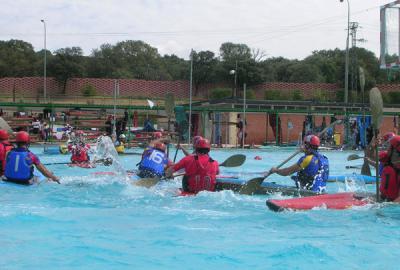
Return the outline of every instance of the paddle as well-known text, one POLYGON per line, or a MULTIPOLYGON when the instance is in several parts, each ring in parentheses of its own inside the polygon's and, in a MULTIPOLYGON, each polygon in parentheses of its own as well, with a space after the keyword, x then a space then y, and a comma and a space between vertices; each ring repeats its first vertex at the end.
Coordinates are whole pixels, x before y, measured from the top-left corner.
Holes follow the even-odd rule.
MULTIPOLYGON (((230 157, 226 159, 223 163, 219 164, 220 167, 236 167, 240 166, 245 162, 246 158, 246 156, 242 154, 238 154, 230 157)), ((134 182, 134 185, 138 186, 149 187, 156 185, 159 181, 167 179, 165 177, 161 178, 154 177, 156 178, 143 178, 139 180, 134 182)), ((174 176, 172 177, 176 177, 184 174, 179 174, 174 176)))
MULTIPOLYGON (((167 93, 165 96, 165 111, 168 118, 168 132, 170 132, 170 121, 171 119, 174 115, 175 102, 174 95, 173 93, 167 93)), ((167 144, 167 157, 169 157, 169 144, 167 144)))
MULTIPOLYGON (((359 67, 359 72, 360 86, 362 94, 364 95, 365 80, 365 78, 364 71, 362 67, 359 67)), ((370 176, 371 174, 369 163, 365 158, 361 170, 361 174, 370 176)), ((365 116, 364 109, 364 105, 363 103, 363 125, 364 133, 363 131, 364 136, 363 141, 365 138, 365 116)), ((364 103, 364 96, 362 98, 364 103)))
MULTIPOLYGON (((260 186, 264 180, 265 179, 271 174, 269 170, 263 177, 260 177, 254 178, 250 180, 244 185, 241 188, 239 192, 241 194, 252 195, 260 186)), ((284 165, 289 161, 295 156, 303 150, 298 150, 294 153, 284 161, 277 166, 278 169, 284 165)))
POLYGON ((361 168, 361 174, 364 175, 371 176, 371 170, 368 162, 364 160, 364 162, 361 168))
POLYGON ((359 169, 362 167, 358 166, 345 166, 346 169, 359 169))
MULTIPOLYGON (((246 184, 242 186, 239 192, 241 194, 251 195, 255 193, 255 192, 261 185, 264 180, 271 174, 269 170, 264 176, 265 177, 260 177, 254 178, 248 181, 247 182, 246 184)), ((316 135, 319 137, 324 134, 327 130, 337 124, 343 123, 341 122, 343 121, 339 119, 329 125, 323 130, 316 135)), ((276 167, 278 168, 278 169, 289 161, 295 156, 303 150, 299 149, 284 161, 276 167)))
MULTIPOLYGON (((100 159, 93 162, 93 163, 100 164, 104 164, 106 166, 110 166, 112 164, 113 160, 111 158, 107 158, 105 159, 100 159)), ((46 166, 53 165, 64 165, 71 164, 70 160, 69 162, 60 162, 48 163, 42 164, 46 166)))
POLYGON ((376 178, 376 201, 378 202, 380 198, 379 193, 379 165, 378 150, 377 137, 380 126, 382 122, 383 114, 383 102, 381 94, 379 89, 375 87, 370 90, 369 96, 370 106, 372 118, 372 125, 374 129, 374 135, 376 142, 375 141, 375 146, 376 178))
POLYGON ((348 161, 350 161, 365 158, 362 156, 357 155, 359 154, 350 154, 347 158, 348 161))
POLYGON ((8 133, 12 133, 13 131, 12 129, 6 121, 1 117, 0 118, 0 129, 6 130, 8 133))

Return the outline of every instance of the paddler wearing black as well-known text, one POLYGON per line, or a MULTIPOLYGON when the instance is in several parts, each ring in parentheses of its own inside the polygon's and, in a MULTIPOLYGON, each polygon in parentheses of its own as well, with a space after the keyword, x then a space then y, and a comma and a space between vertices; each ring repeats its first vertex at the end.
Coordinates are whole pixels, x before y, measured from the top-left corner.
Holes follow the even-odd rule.
POLYGON ((320 141, 318 137, 314 135, 309 135, 305 137, 303 146, 302 150, 304 154, 296 163, 291 166, 284 168, 280 169, 275 167, 271 168, 269 174, 276 173, 283 176, 293 175, 291 174, 297 173, 297 176, 292 177, 295 181, 298 188, 310 190, 320 193, 325 192, 326 188, 326 183, 328 179, 329 175, 329 163, 327 157, 326 157, 318 152, 318 148, 320 145, 320 141))

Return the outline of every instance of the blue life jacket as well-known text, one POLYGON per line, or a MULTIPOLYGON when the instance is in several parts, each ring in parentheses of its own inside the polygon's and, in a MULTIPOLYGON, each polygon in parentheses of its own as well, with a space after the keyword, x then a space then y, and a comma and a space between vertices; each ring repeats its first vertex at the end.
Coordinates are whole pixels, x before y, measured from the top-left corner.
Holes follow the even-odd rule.
POLYGON ((320 193, 325 192, 326 188, 326 184, 329 177, 329 162, 327 157, 318 153, 317 155, 319 162, 319 166, 318 173, 315 175, 313 183, 311 190, 320 193))
POLYGON ((311 190, 316 192, 321 193, 325 192, 326 187, 326 183, 329 177, 329 162, 326 156, 322 155, 315 151, 313 154, 314 155, 313 159, 316 158, 319 166, 313 168, 312 171, 304 170, 299 171, 296 177, 292 178, 296 181, 296 185, 300 188, 311 190))
POLYGON ((33 170, 34 172, 33 162, 29 156, 29 150, 25 149, 18 148, 10 151, 7 156, 7 160, 4 175, 8 181, 19 182, 27 182, 33 178, 33 170))
POLYGON ((145 153, 141 162, 140 161, 139 169, 140 171, 144 170, 149 171, 160 177, 164 176, 164 166, 168 164, 168 160, 165 153, 156 149, 150 149, 145 153))

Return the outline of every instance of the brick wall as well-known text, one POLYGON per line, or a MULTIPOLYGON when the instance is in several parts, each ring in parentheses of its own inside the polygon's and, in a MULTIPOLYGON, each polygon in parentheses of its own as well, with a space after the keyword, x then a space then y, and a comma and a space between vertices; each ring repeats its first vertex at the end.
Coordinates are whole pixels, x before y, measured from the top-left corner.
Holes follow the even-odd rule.
MULTIPOLYGON (((166 92, 171 92, 175 94, 176 98, 188 98, 189 94, 189 81, 153 81, 126 79, 119 79, 120 96, 141 97, 164 97, 166 92)), ((265 91, 270 90, 278 90, 281 92, 291 94, 298 89, 305 98, 310 98, 319 90, 327 92, 329 97, 334 97, 336 91, 341 89, 339 85, 335 84, 321 83, 296 83, 274 82, 268 82, 252 87, 255 91, 256 97, 260 99, 264 99, 265 91)), ((14 91, 17 98, 24 97, 35 97, 43 95, 43 77, 24 77, 22 78, 0 78, 0 93, 5 96, 12 96, 14 91)), ((111 96, 114 88, 114 79, 80 78, 74 78, 67 81, 66 91, 66 95, 73 96, 78 96, 82 95, 81 89, 86 84, 92 84, 96 89, 97 95, 104 96, 111 96)), ((47 78, 47 92, 48 96, 61 95, 63 90, 61 85, 53 78, 47 78)), ((211 89, 218 87, 232 88, 232 85, 214 84, 202 85, 198 90, 200 95, 207 98, 211 89)), ((377 87, 384 93, 400 90, 400 85, 396 84, 384 84, 377 87)))

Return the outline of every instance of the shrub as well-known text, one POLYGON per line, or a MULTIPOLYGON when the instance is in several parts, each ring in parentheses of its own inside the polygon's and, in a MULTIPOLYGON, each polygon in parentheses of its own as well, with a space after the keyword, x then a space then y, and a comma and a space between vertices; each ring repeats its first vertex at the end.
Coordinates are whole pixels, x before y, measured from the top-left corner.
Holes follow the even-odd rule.
POLYGON ((83 95, 83 96, 88 97, 97 95, 96 94, 96 89, 93 85, 89 84, 86 84, 86 85, 82 87, 81 91, 83 95))
POLYGON ((278 100, 282 99, 281 92, 278 90, 268 90, 266 91, 265 92, 265 100, 278 100))
POLYGON ((256 99, 255 91, 251 89, 247 90, 246 91, 246 99, 256 99))
POLYGON ((316 89, 313 97, 314 100, 322 102, 328 101, 329 97, 328 98, 328 93, 326 91, 318 89, 317 91, 316 89))
POLYGON ((219 99, 231 97, 232 93, 232 89, 226 88, 214 88, 216 89, 211 89, 211 95, 210 93, 211 98, 215 99, 219 99))
POLYGON ((392 104, 399 104, 400 102, 400 92, 389 92, 388 95, 389 99, 389 103, 392 104))
POLYGON ((299 101, 303 100, 303 96, 300 90, 296 90, 292 93, 291 100, 295 101, 299 101))

